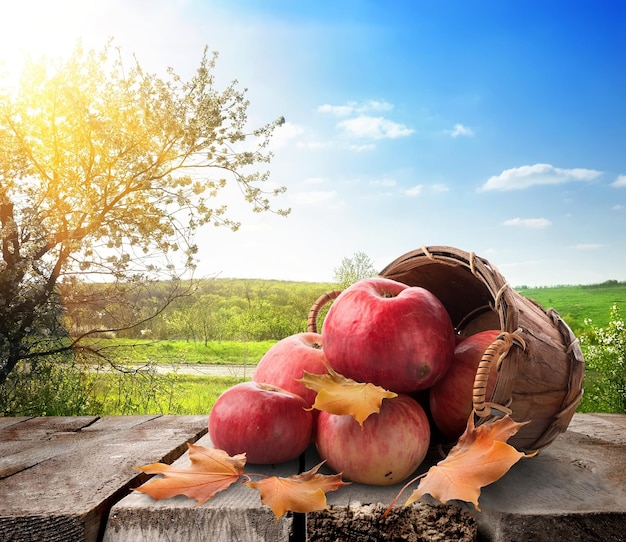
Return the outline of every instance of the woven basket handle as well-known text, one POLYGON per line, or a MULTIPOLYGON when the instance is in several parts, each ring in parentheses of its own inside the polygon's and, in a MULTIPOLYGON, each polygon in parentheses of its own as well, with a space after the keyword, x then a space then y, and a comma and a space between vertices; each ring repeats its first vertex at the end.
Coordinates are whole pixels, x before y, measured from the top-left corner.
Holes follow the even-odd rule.
POLYGON ((307 331, 316 333, 318 332, 317 321, 318 315, 321 309, 328 303, 338 297, 342 290, 333 290, 320 296, 313 304, 309 312, 307 323, 307 331))
POLYGON ((512 346, 516 345, 520 347, 524 350, 526 346, 525 342, 517 333, 502 332, 490 346, 485 351, 480 362, 475 376, 473 392, 473 404, 476 415, 481 418, 490 416, 493 408, 506 414, 512 414, 511 409, 501 405, 485 401, 487 384, 493 362, 496 360, 496 370, 499 370, 500 365, 512 346))

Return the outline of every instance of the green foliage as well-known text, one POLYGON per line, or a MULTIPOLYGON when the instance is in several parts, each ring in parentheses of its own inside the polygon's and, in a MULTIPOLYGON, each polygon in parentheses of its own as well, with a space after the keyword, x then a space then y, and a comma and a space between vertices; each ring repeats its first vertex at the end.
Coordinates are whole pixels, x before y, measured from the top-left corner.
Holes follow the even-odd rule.
POLYGON ((220 394, 233 385, 246 379, 229 376, 203 377, 175 374, 160 374, 150 371, 100 374, 93 389, 93 404, 98 406, 97 410, 93 408, 90 413, 96 415, 139 415, 146 414, 179 415, 207 415, 220 394))
POLYGON ((51 358, 31 366, 22 361, 0 388, 0 416, 86 416, 158 414, 201 415, 208 414, 218 396, 229 387, 247 379, 230 376, 205 377, 184 375, 175 373, 158 374, 153 366, 145 365, 140 368, 125 366, 120 370, 86 367, 66 356, 62 359, 51 358))
POLYGON ((372 277, 379 273, 375 268, 372 261, 367 254, 360 252, 355 252, 351 258, 344 257, 338 267, 334 271, 334 279, 340 286, 342 290, 346 288, 362 279, 372 277))
POLYGON ((151 413, 156 414, 167 414, 175 405, 175 400, 173 380, 170 375, 161 375, 149 370, 143 369, 139 370, 128 370, 107 374, 97 379, 94 394, 101 406, 98 411, 98 415, 134 415, 151 413))
POLYGON ((101 408, 101 404, 93 394, 96 377, 84 366, 76 362, 73 356, 67 355, 48 356, 36 363, 21 361, 5 382, 0 385, 0 416, 78 416, 98 412, 101 408))
POLYGON ((211 279, 197 282, 195 294, 178 300, 159 317, 146 325, 151 337, 162 339, 179 339, 207 344, 211 341, 275 341, 306 330, 308 313, 315 300, 328 291, 336 289, 338 285, 329 283, 314 283, 251 279, 211 279))
POLYGON ((580 410, 587 412, 601 412, 626 413, 626 327, 617 305, 613 305, 610 311, 609 321, 606 327, 594 327, 591 320, 587 320, 587 330, 580 338, 586 364, 586 369, 583 398, 581 402, 580 410))
POLYGON ((195 268, 197 248, 193 238, 198 228, 207 224, 222 225, 236 231, 241 225, 229 207, 216 199, 232 187, 257 212, 272 211, 285 216, 290 210, 273 209, 269 200, 285 191, 284 187, 266 189, 272 153, 267 149, 274 130, 285 122, 282 117, 260 127, 248 127, 248 100, 235 81, 222 90, 215 87, 213 73, 218 55, 204 52, 195 73, 186 82, 170 68, 161 76, 144 71, 136 60, 125 66, 121 50, 109 43, 100 51, 85 51, 79 44, 67 59, 28 59, 18 84, 8 89, 0 79, 0 384, 22 359, 36 360, 58 350, 58 337, 71 337, 65 348, 74 348, 84 335, 107 330, 122 334, 155 316, 178 294, 152 298, 146 295, 145 285, 161 279, 160 286, 175 287, 181 272, 195 268), (103 282, 91 292, 81 285, 92 276, 103 282), (72 326, 62 326, 66 310, 72 313, 72 326), (87 318, 94 324, 92 313, 100 316, 94 327, 87 327, 87 318))
POLYGON ((237 383, 245 381, 247 379, 230 376, 209 377, 211 378, 204 377, 181 375, 174 376, 174 384, 173 393, 175 401, 173 407, 167 414, 188 415, 205 415, 209 413, 213 405, 221 393, 237 383))
POLYGON ((160 340, 118 339, 108 338, 95 340, 91 345, 92 349, 109 350, 107 357, 113 364, 123 366, 145 366, 162 364, 183 365, 209 364, 214 365, 256 365, 261 358, 276 341, 272 340, 262 341, 218 341, 196 342, 181 340, 160 340))
POLYGON ((591 319, 596 325, 607 326, 609 319, 609 308, 616 304, 620 306, 626 305, 626 282, 608 281, 602 284, 561 286, 534 288, 521 287, 515 289, 521 294, 538 302, 546 308, 555 308, 577 336, 584 333, 587 326, 584 320, 591 319))
MULTIPOLYGON (((109 337, 89 340, 84 344, 95 353, 104 355, 110 362, 86 364, 81 351, 57 355, 37 364, 22 362, 18 370, 0 389, 0 413, 7 415, 88 415, 158 413, 179 414, 207 414, 218 394, 240 379, 232 377, 215 377, 189 376, 180 373, 158 374, 158 364, 169 363, 176 367, 199 364, 255 365, 266 351, 280 338, 306 329, 306 317, 314 300, 327 291, 337 288, 336 284, 236 279, 212 279, 198 282, 195 294, 180 298, 160 315, 135 332, 136 338, 109 337), (271 339, 260 341, 256 337, 275 334, 271 339)), ((599 314, 598 319, 585 318, 578 332, 586 361, 585 393, 579 411, 624 412, 624 351, 626 342, 623 321, 616 304, 602 305, 608 299, 623 299, 623 283, 577 287, 560 287, 525 290, 546 307, 555 307, 562 315, 581 314, 599 314)), ((67 323, 91 326, 98 314, 81 310, 74 323, 69 313, 67 323)), ((165 286, 155 283, 141 292, 146 299, 159 295, 165 286)), ((142 303, 139 295, 134 304, 141 311, 142 303)))

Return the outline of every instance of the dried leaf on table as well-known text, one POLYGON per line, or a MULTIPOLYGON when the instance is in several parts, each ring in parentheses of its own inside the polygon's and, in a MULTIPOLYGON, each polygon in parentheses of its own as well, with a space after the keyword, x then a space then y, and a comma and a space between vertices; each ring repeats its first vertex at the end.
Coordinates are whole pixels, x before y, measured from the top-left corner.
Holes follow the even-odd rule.
POLYGON ((326 492, 335 490, 350 483, 342 481, 341 474, 325 475, 317 473, 323 462, 308 471, 288 477, 270 477, 257 481, 245 482, 246 486, 259 490, 262 503, 271 508, 277 520, 288 511, 305 513, 328 508, 326 500, 326 492))
POLYGON ((528 422, 515 422, 508 415, 496 421, 474 427, 473 415, 469 418, 466 430, 446 458, 430 469, 404 505, 409 505, 428 493, 443 503, 456 499, 473 503, 479 512, 478 500, 481 488, 494 482, 502 477, 521 457, 530 457, 505 442, 528 422))
POLYGON ((218 492, 227 488, 242 476, 246 460, 245 454, 230 456, 222 450, 203 447, 199 445, 189 444, 189 457, 191 461, 191 466, 184 468, 178 468, 162 463, 156 463, 134 468, 148 474, 162 474, 164 478, 157 478, 146 483, 135 490, 146 494, 158 500, 172 497, 178 495, 184 495, 196 500, 199 506, 210 499, 218 492))

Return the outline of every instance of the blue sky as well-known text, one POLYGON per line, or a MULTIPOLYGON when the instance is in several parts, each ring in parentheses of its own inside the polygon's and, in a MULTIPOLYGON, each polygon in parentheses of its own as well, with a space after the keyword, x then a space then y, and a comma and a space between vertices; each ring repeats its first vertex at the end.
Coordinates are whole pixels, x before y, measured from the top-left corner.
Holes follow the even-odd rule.
POLYGON ((24 1, 2 12, 8 30, 0 38, 0 56, 11 62, 24 50, 64 54, 81 35, 85 44, 99 48, 110 35, 127 53, 135 53, 142 65, 157 72, 170 64, 180 75, 189 76, 198 64, 204 45, 220 53, 216 74, 223 87, 234 78, 249 90, 251 126, 258 126, 283 115, 287 121, 274 138, 271 184, 288 187, 275 206, 292 208, 291 216, 255 215, 228 195, 224 196, 243 225, 236 234, 211 227, 199 235, 201 275, 329 282, 342 259, 364 251, 379 269, 406 252, 424 245, 447 245, 474 252, 494 264, 512 285, 588 284, 611 279, 626 280, 626 8, 625 2, 565 1, 305 1, 80 0, 24 1))

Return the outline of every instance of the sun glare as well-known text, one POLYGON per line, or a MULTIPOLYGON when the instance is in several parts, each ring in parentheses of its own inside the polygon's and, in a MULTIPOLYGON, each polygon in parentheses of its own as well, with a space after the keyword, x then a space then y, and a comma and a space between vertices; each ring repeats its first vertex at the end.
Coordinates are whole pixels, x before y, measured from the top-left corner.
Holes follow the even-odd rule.
POLYGON ((90 1, 72 0, 25 0, 6 3, 2 9, 3 28, 0 34, 0 70, 5 72, 5 76, 13 80, 19 75, 26 56, 31 55, 36 58, 42 55, 53 56, 66 55, 76 44, 78 39, 83 39, 90 34, 96 3, 90 1))

